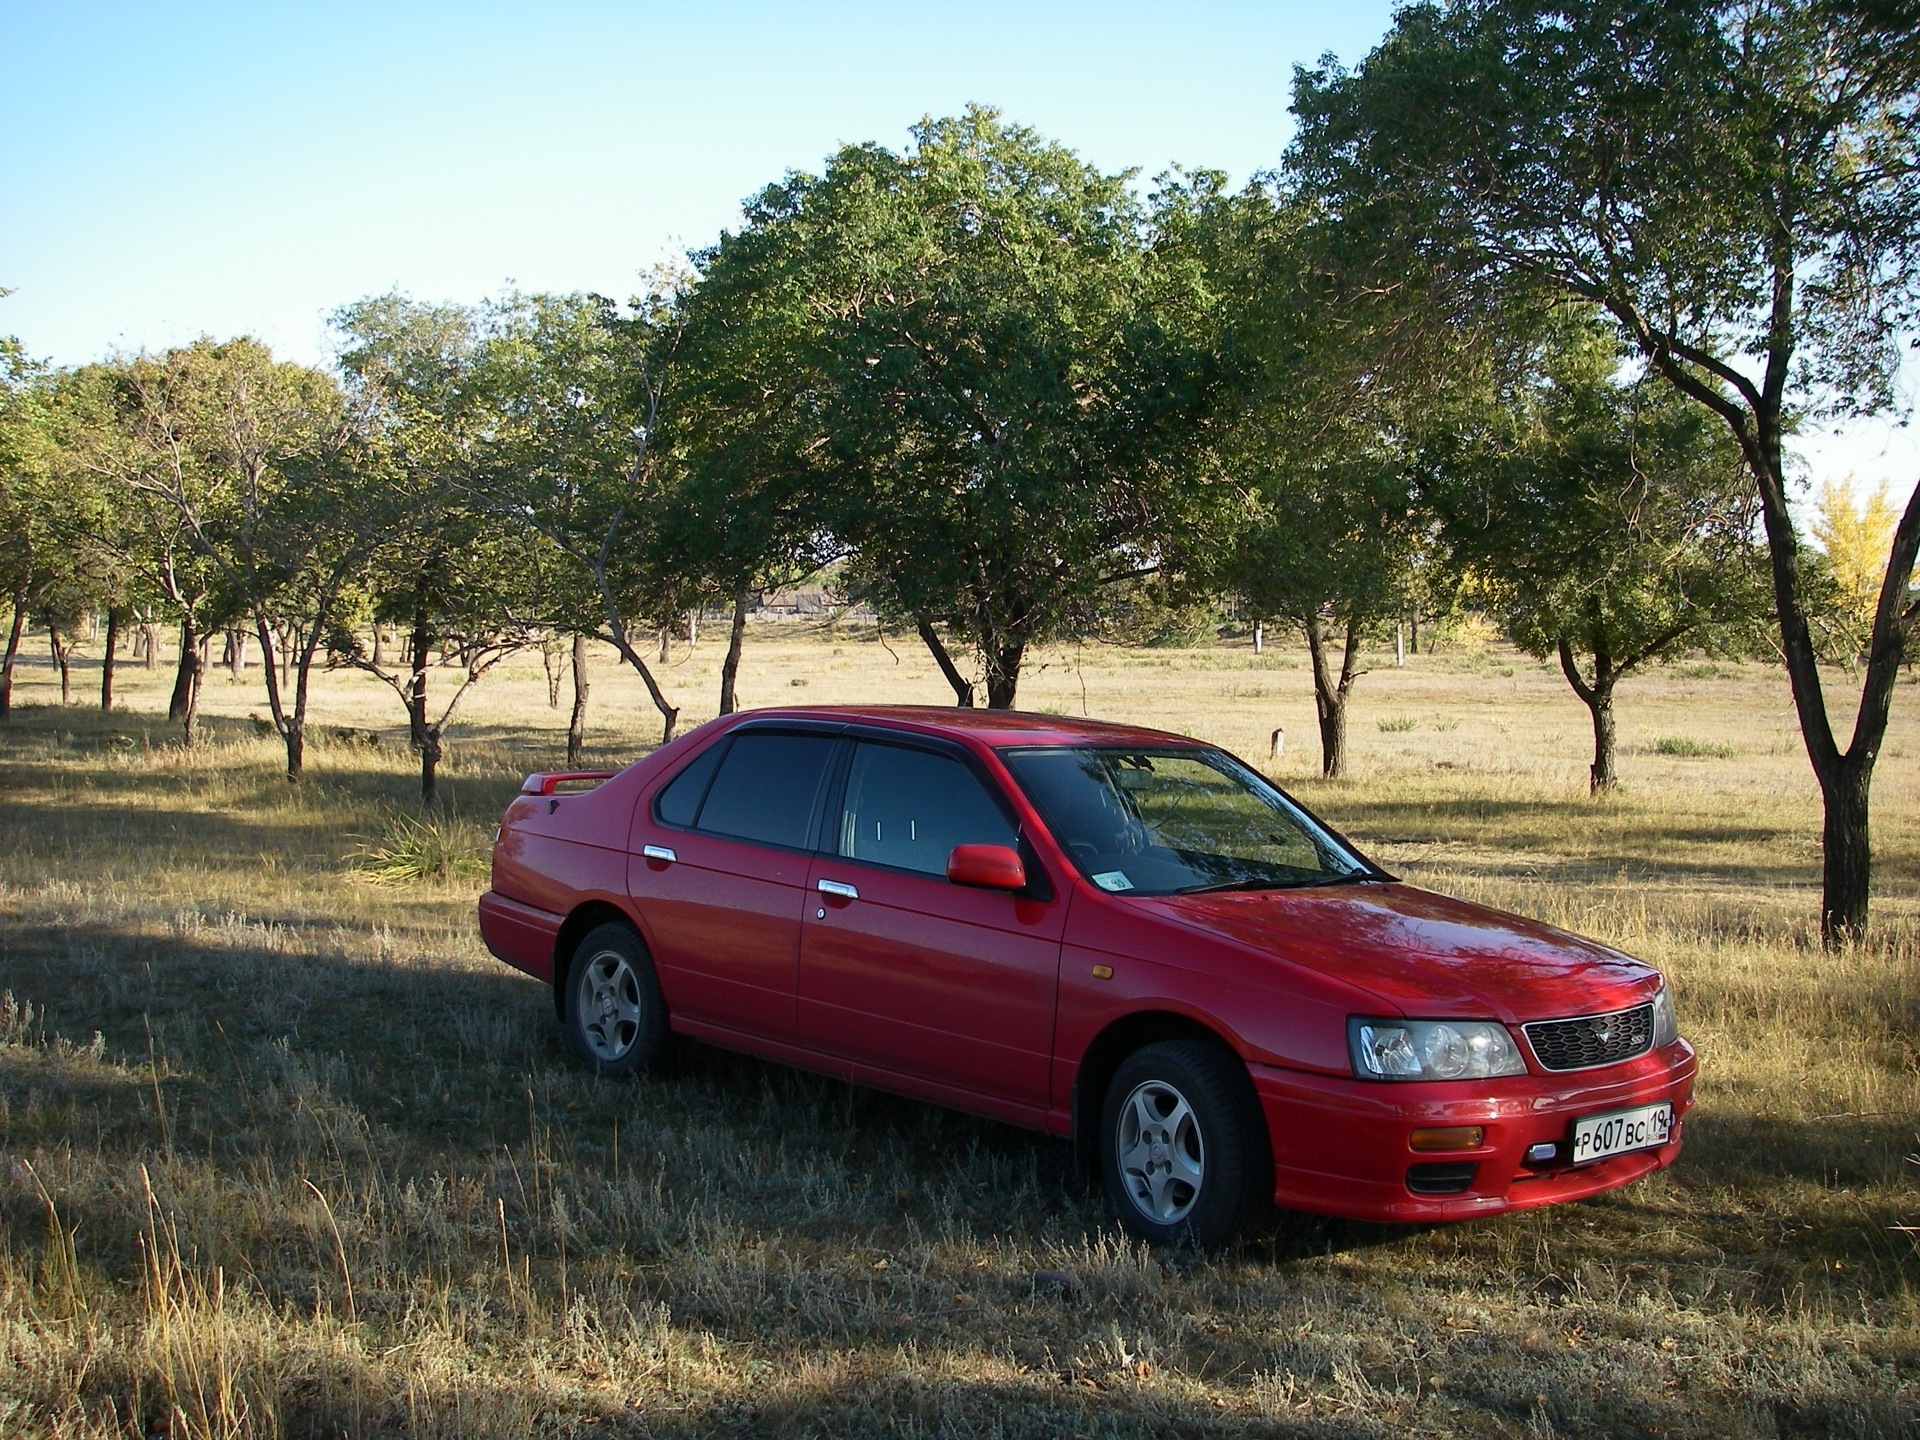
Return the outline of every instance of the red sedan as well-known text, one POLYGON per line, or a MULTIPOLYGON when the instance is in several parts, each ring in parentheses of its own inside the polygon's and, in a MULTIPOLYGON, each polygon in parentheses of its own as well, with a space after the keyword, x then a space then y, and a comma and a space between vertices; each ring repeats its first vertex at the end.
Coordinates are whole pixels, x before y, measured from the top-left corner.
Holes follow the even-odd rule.
POLYGON ((1129 1230, 1154 1243, 1220 1244, 1273 1205, 1367 1220, 1433 1221, 1557 1203, 1622 1186, 1677 1159, 1696 1066, 1657 970, 1595 941, 1400 883, 1249 767, 1216 747, 1142 728, 999 711, 830 707, 754 712, 711 722, 615 775, 532 775, 504 817, 478 913, 493 954, 553 986, 557 1013, 583 1062, 607 1076, 643 1070, 671 1032, 1075 1139, 1129 1230))

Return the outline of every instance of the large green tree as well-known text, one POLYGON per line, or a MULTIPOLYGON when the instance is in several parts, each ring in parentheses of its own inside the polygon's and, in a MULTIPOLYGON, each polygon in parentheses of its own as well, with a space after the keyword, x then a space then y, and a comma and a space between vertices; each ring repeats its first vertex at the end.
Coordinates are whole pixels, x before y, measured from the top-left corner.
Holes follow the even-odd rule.
POLYGON ((1617 784, 1614 692, 1622 678, 1707 639, 1722 644, 1747 637, 1766 608, 1763 558, 1752 541, 1754 503, 1737 448, 1711 416, 1660 381, 1633 372, 1616 334, 1583 309, 1548 314, 1522 354, 1509 354, 1497 368, 1498 390, 1474 416, 1480 423, 1428 443, 1421 498, 1442 520, 1446 540, 1517 643, 1536 657, 1556 657, 1571 688, 1589 711, 1593 737, 1590 792, 1600 794, 1617 784))
POLYGON ((278 360, 258 341, 242 338, 220 343, 209 340, 106 367, 108 419, 122 433, 93 451, 105 473, 133 493, 160 526, 198 556, 222 611, 251 624, 259 645, 262 675, 273 725, 285 748, 287 778, 296 782, 302 774, 310 676, 346 591, 376 543, 343 453, 350 436, 340 387, 326 372, 278 360), (291 681, 291 695, 282 690, 282 673, 291 681))
POLYGON ((482 317, 467 307, 428 304, 390 293, 356 302, 337 312, 333 322, 344 338, 340 361, 350 400, 359 410, 358 483, 382 499, 363 516, 373 539, 367 592, 375 623, 404 626, 407 640, 398 666, 378 657, 347 626, 335 625, 329 638, 330 659, 370 673, 390 689, 406 710, 411 743, 420 757, 422 802, 435 802, 448 725, 467 694, 500 661, 539 636, 551 604, 550 556, 544 543, 476 499, 485 465, 485 442, 495 416, 480 380, 482 317), (437 662, 456 662, 460 679, 437 707, 430 694, 437 662))
POLYGON ((1256 621, 1281 618, 1297 627, 1308 641, 1324 776, 1347 774, 1347 716, 1366 638, 1401 615, 1441 552, 1415 492, 1417 437, 1456 386, 1457 351, 1471 348, 1470 331, 1407 324, 1415 304, 1407 287, 1372 289, 1344 261, 1350 245, 1343 222, 1276 182, 1262 181, 1229 195, 1204 174, 1183 185, 1169 242, 1199 260, 1217 297, 1212 334, 1227 382, 1207 435, 1211 456, 1235 485, 1234 523, 1199 529, 1186 568, 1242 601, 1256 621))
POLYGON ((194 387, 185 380, 194 360, 174 351, 162 357, 144 355, 88 365, 58 376, 50 414, 61 487, 69 498, 69 514, 82 513, 72 500, 87 495, 84 543, 107 554, 122 587, 151 601, 150 613, 169 612, 179 625, 179 650, 167 717, 181 725, 184 742, 194 744, 208 640, 220 628, 244 617, 244 604, 203 546, 196 542, 190 517, 165 496, 166 489, 203 496, 211 484, 206 469, 210 459, 185 436, 196 404, 194 387))
POLYGON ((822 176, 792 175, 751 203, 747 227, 706 256, 701 286, 752 294, 776 386, 754 408, 789 456, 806 456, 826 483, 815 499, 820 527, 848 552, 848 585, 919 632, 962 704, 1012 705, 1024 658, 1104 585, 1160 566, 1167 532, 1206 498, 1192 441, 1207 398, 1209 351, 1200 334, 1206 292, 1194 268, 1157 261, 1151 216, 1122 175, 1104 175, 1058 145, 976 107, 959 117, 921 123, 906 153, 852 145, 831 156, 822 176))
POLYGON ((1803 592, 1803 547, 1789 507, 1788 437, 1796 421, 1884 410, 1893 404, 1898 348, 1920 301, 1920 8, 1905 0, 1468 0, 1403 8, 1386 40, 1352 73, 1329 62, 1296 76, 1297 133, 1288 161, 1301 183, 1375 236, 1383 282, 1413 256, 1475 285, 1527 284, 1572 296, 1606 310, 1655 374, 1723 424, 1741 451, 1767 536, 1774 604, 1800 727, 1825 802, 1822 934, 1832 944, 1864 932, 1870 897, 1869 795, 1903 645, 1920 613, 1907 591, 1920 541, 1920 494, 1908 506, 1892 536, 1850 740, 1842 747, 1829 715, 1803 592))
MULTIPOLYGON (((679 712, 633 639, 636 625, 663 628, 712 594, 699 567, 671 554, 663 539, 665 513, 680 472, 663 432, 682 325, 677 284, 664 277, 625 308, 591 294, 511 296, 489 312, 477 343, 471 393, 485 433, 468 490, 474 501, 542 539, 564 563, 554 575, 552 618, 560 628, 609 643, 640 678, 662 720, 662 741, 672 740, 679 712)), ((576 650, 576 714, 569 751, 577 755, 583 679, 576 650)))

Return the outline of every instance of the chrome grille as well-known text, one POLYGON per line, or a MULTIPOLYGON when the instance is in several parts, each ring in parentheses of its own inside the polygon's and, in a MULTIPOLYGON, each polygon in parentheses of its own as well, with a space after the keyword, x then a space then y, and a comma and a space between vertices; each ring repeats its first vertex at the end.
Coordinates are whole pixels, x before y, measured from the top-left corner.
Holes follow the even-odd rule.
POLYGON ((1652 1045, 1653 1007, 1651 1003, 1607 1014, 1528 1023, 1522 1027, 1534 1052, 1544 1068, 1555 1071, 1578 1070, 1616 1063, 1646 1052, 1652 1045))

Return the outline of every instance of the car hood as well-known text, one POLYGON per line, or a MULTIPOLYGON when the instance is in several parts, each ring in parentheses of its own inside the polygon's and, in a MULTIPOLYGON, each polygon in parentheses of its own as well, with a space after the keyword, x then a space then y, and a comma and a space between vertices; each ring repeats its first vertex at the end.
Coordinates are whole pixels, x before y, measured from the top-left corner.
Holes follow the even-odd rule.
POLYGON ((1658 973, 1651 966, 1617 950, 1544 924, 1392 881, 1308 889, 1144 898, 1137 901, 1175 922, 1285 963, 1310 969, 1378 996, 1388 1011, 1521 1021, 1601 1012, 1638 1003, 1650 994, 1658 973))

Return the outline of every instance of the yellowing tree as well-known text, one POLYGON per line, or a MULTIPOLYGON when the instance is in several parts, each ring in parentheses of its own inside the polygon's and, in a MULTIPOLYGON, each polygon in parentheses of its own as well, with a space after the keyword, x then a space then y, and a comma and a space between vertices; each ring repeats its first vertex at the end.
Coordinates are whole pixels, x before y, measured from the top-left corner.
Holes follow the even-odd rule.
POLYGON ((1812 531, 1825 553, 1835 590, 1835 622, 1846 655, 1856 655, 1866 649, 1885 576, 1885 567, 1897 519, 1884 481, 1857 506, 1851 485, 1825 481, 1817 493, 1812 531))

